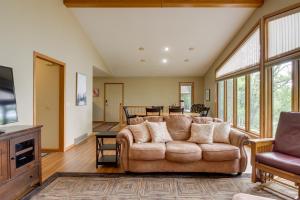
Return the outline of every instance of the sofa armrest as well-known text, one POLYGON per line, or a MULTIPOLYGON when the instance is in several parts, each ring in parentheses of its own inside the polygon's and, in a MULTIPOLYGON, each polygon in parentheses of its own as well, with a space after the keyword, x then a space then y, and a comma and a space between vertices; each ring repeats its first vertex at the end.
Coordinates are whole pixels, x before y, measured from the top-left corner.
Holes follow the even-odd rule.
POLYGON ((235 146, 239 147, 243 147, 245 145, 249 144, 249 137, 244 133, 240 131, 235 129, 231 129, 229 137, 230 137, 230 143, 235 146))
POLYGON ((126 127, 124 128, 118 133, 117 138, 117 142, 121 144, 125 141, 127 142, 128 146, 131 146, 133 143, 133 136, 130 130, 126 127))
POLYGON ((128 171, 129 166, 129 152, 131 145, 132 147, 133 141, 133 136, 130 130, 126 127, 120 131, 117 136, 117 144, 118 142, 121 146, 120 159, 121 165, 124 171, 128 171))
POLYGON ((249 144, 249 137, 244 133, 240 131, 235 129, 231 129, 229 137, 230 137, 230 141, 231 145, 233 145, 237 147, 239 147, 240 151, 241 158, 240 159, 240 173, 244 172, 246 170, 248 161, 247 154, 245 149, 245 145, 248 144, 249 144))

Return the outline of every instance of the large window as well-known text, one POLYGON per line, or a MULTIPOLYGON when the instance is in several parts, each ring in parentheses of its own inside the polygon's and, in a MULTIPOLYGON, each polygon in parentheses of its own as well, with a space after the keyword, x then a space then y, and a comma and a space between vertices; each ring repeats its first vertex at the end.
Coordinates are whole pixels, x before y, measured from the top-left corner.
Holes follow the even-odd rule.
POLYGON ((218 117, 223 120, 224 120, 224 81, 219 81, 218 84, 218 117))
POLYGON ((259 64, 260 54, 260 33, 259 28, 256 28, 256 29, 245 41, 229 59, 218 69, 216 73, 216 77, 219 78, 226 75, 231 74, 250 67, 255 66, 259 64))
POLYGON ((193 104, 193 84, 192 82, 188 82, 186 83, 180 83, 180 100, 184 102, 184 111, 186 112, 190 112, 192 104, 193 104))
POLYGON ((272 130, 274 136, 275 134, 280 114, 283 111, 291 111, 292 107, 292 62, 286 62, 281 64, 272 67, 272 130))
POLYGON ((279 119, 281 112, 286 112, 291 111, 296 112, 300 112, 300 5, 297 4, 288 8, 264 16, 252 30, 226 59, 222 63, 216 72, 216 81, 218 81, 218 102, 219 108, 218 113, 226 121, 231 122, 232 126, 243 130, 253 137, 275 137, 279 119), (261 31, 259 27, 265 27, 261 31))
POLYGON ((233 97, 233 79, 228 79, 226 82, 226 88, 227 86, 226 91, 227 93, 226 98, 227 98, 226 103, 227 113, 226 111, 227 117, 227 121, 231 123, 232 125, 233 123, 233 102, 234 104, 233 97))
POLYGON ((260 74, 259 72, 255 72, 255 73, 250 74, 250 131, 252 132, 259 133, 260 129, 260 74))
POLYGON ((296 9, 290 14, 286 16, 278 17, 277 16, 273 19, 270 19, 268 23, 268 58, 271 58, 296 49, 300 47, 300 8, 296 9))
POLYGON ((246 80, 245 76, 244 76, 237 78, 237 126, 244 129, 245 127, 245 123, 246 101, 246 96, 245 98, 246 92, 246 80))

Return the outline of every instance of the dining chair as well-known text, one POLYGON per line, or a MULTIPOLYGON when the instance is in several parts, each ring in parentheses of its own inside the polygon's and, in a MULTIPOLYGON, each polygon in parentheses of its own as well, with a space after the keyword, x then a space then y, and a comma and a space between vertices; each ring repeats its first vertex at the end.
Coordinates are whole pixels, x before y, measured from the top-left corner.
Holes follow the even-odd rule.
POLYGON ((169 114, 175 113, 179 113, 183 114, 184 112, 184 108, 182 108, 179 106, 170 106, 169 109, 169 114))
POLYGON ((130 123, 129 124, 130 118, 134 118, 138 116, 136 115, 131 115, 128 110, 128 107, 127 106, 123 106, 123 108, 126 118, 126 122, 128 126, 130 123))
POLYGON ((146 116, 160 116, 161 114, 161 107, 146 107, 146 116))

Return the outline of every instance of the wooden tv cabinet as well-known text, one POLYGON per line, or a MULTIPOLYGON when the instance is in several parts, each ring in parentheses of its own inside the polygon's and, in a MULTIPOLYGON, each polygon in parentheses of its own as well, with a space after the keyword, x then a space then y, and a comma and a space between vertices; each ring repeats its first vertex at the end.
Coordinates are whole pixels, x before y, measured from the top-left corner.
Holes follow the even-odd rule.
POLYGON ((0 135, 0 200, 8 200, 17 199, 34 188, 37 185, 41 184, 41 138, 40 140, 41 128, 43 126, 13 126, 1 129, 6 132, 1 134, 0 135))

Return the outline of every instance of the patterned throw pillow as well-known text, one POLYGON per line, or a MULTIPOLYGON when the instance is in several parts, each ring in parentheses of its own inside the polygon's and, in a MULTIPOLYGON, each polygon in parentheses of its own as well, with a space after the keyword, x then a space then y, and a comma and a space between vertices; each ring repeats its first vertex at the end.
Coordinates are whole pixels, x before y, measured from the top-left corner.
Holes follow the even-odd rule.
POLYGON ((192 123, 191 132, 191 136, 189 140, 187 141, 201 144, 211 144, 213 143, 214 125, 215 124, 202 124, 192 123))
POLYGON ((229 137, 231 129, 230 123, 226 122, 222 122, 224 123, 213 123, 214 125, 214 129, 213 142, 220 143, 225 143, 229 144, 230 143, 230 139, 229 137))
POLYGON ((172 141, 172 139, 168 131, 166 124, 166 122, 149 122, 147 121, 146 123, 149 129, 152 140, 152 143, 163 143, 167 142, 172 141))
POLYGON ((145 143, 151 141, 151 136, 149 132, 149 130, 147 126, 146 122, 144 122, 139 124, 133 125, 129 125, 128 127, 131 132, 132 132, 134 139, 135 142, 138 143, 145 143))

